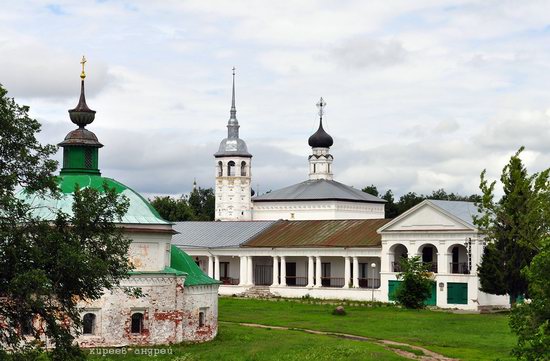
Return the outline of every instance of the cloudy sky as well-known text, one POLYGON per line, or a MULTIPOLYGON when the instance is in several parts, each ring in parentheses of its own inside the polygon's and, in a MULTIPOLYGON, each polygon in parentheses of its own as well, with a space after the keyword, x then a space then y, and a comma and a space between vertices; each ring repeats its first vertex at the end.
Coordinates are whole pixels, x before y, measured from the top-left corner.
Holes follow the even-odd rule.
POLYGON ((327 100, 326 128, 336 141, 330 152, 334 155, 335 179, 358 188, 372 184, 400 195, 409 191, 426 192, 439 188, 466 194, 477 191, 480 171, 486 167, 490 177, 497 177, 508 158, 523 144, 527 149, 523 156, 531 172, 550 166, 550 1, 241 1, 4 1, 0 15, 0 81, 19 103, 31 106, 31 114, 43 123, 42 142, 57 143, 74 127, 66 111, 77 104, 81 55, 88 57, 86 82, 88 105, 97 112, 96 121, 87 128, 95 132, 105 147, 100 150, 100 165, 103 175, 113 177, 147 195, 187 193, 195 177, 201 187, 214 186, 214 153, 226 132, 230 104, 231 68, 237 67, 237 116, 253 159, 253 184, 263 192, 307 179, 308 137, 317 129, 316 103, 321 95, 327 100))

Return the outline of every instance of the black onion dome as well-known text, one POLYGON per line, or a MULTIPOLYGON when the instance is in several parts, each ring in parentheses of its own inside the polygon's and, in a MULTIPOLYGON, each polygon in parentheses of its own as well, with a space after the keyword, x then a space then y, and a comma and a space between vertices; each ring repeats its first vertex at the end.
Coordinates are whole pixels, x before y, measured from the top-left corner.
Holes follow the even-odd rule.
POLYGON ((323 129, 322 120, 321 118, 320 123, 318 130, 308 138, 308 145, 314 148, 328 148, 332 146, 333 144, 333 138, 323 129))

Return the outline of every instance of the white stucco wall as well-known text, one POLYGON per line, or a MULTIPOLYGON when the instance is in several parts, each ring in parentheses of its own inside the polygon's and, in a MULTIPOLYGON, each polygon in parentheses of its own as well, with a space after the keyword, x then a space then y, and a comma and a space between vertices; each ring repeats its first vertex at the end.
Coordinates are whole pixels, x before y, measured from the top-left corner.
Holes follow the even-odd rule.
POLYGON ((243 157, 224 157, 215 159, 216 165, 215 204, 215 219, 223 221, 244 221, 252 219, 251 206, 251 158, 243 157), (236 162, 235 175, 229 175, 226 170, 230 161, 236 162), (241 175, 241 163, 246 162, 246 175, 241 175), (219 162, 222 162, 222 176, 219 175, 219 162))
POLYGON ((384 218, 384 204, 380 203, 372 203, 352 202, 328 200, 319 200, 317 201, 265 202, 253 202, 252 217, 253 220, 277 220, 281 219, 290 220, 325 220, 348 219, 379 219, 384 218))

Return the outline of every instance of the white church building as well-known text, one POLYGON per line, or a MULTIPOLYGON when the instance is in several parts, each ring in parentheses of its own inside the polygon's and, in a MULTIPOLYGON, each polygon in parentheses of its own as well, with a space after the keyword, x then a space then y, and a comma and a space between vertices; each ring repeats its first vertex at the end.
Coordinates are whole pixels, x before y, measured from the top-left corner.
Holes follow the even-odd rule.
POLYGON ((334 139, 323 129, 323 111, 326 104, 321 97, 319 104, 319 129, 307 140, 313 151, 309 157, 309 178, 302 182, 255 197, 251 189, 252 159, 245 142, 240 138, 235 103, 235 74, 233 73, 232 103, 228 125, 228 134, 215 154, 216 166, 215 209, 217 222, 177 222, 174 227, 179 233, 173 237, 174 244, 192 256, 206 274, 222 282, 219 291, 223 295, 246 294, 268 294, 285 297, 299 297, 308 296, 327 299, 373 300, 385 302, 393 301, 395 290, 398 286, 399 260, 403 257, 418 256, 431 267, 433 278, 432 295, 425 303, 439 307, 477 310, 486 307, 508 307, 508 297, 490 295, 479 291, 477 271, 485 243, 472 221, 477 209, 473 203, 463 202, 426 200, 394 219, 384 219, 385 201, 334 180, 332 165, 334 159, 330 151, 334 139))

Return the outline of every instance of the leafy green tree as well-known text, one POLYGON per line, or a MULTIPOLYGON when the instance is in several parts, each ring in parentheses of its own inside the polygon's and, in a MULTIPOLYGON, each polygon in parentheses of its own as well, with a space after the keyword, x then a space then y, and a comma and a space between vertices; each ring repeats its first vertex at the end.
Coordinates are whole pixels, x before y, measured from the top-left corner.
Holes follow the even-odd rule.
POLYGON ((398 214, 401 214, 420 203, 425 199, 425 197, 414 192, 409 192, 401 196, 397 204, 398 214))
POLYGON ((509 295, 513 304, 520 295, 528 295, 528 281, 522 270, 529 266, 533 258, 537 253, 542 239, 549 232, 549 197, 548 170, 530 175, 520 159, 520 155, 524 148, 522 147, 513 155, 508 163, 503 169, 500 179, 504 193, 499 201, 495 201, 495 188, 496 182, 489 183, 486 178, 486 172, 482 171, 480 187, 483 196, 478 204, 481 216, 476 216, 474 222, 485 236, 489 244, 485 249, 478 272, 482 291, 493 294, 502 295, 509 295))
POLYGON ((55 347, 46 357, 58 361, 84 359, 83 355, 73 341, 81 325, 78 300, 99 298, 105 290, 116 286, 121 278, 127 277, 130 267, 127 256, 130 241, 124 238, 120 230, 112 222, 120 220, 127 210, 127 201, 106 187, 101 191, 93 189, 75 189, 72 215, 56 212, 53 220, 48 221, 38 218, 32 206, 16 195, 19 188, 24 187, 27 196, 40 197, 60 197, 57 187, 57 178, 52 175, 58 164, 48 158, 57 150, 52 146, 42 146, 35 137, 40 130, 40 124, 28 116, 29 107, 17 105, 13 99, 8 97, 5 89, 0 85, 0 344, 11 348, 10 358, 29 360, 31 355, 18 356, 29 349, 39 347, 40 343, 33 344, 22 342, 24 330, 30 333, 37 341, 43 332, 55 347))
POLYGON ((195 220, 202 221, 213 221, 215 216, 215 199, 214 190, 211 188, 204 188, 198 187, 192 191, 189 197, 189 204, 193 210, 195 215, 195 220))
POLYGON ((377 197, 379 196, 379 192, 376 186, 371 184, 371 185, 366 187, 362 189, 362 192, 368 193, 372 195, 377 197))
POLYGON ((161 217, 168 221, 173 222, 183 221, 194 220, 195 216, 193 210, 188 203, 187 198, 183 197, 178 199, 167 196, 160 197, 155 197, 151 200, 149 200, 152 206, 157 210, 161 217))
POLYGON ((402 272, 397 275, 397 278, 402 281, 396 291, 395 297, 398 303, 407 308, 416 309, 425 308, 424 301, 429 298, 431 294, 432 284, 433 280, 429 271, 429 265, 424 265, 419 256, 409 258, 404 258, 400 261, 402 272))
POLYGON ((529 284, 530 301, 517 305, 513 310, 511 314, 510 323, 511 328, 518 336, 518 342, 512 353, 519 359, 524 360, 550 360, 550 238, 545 238, 541 243, 541 247, 540 251, 532 260, 531 264, 524 272, 529 284))

